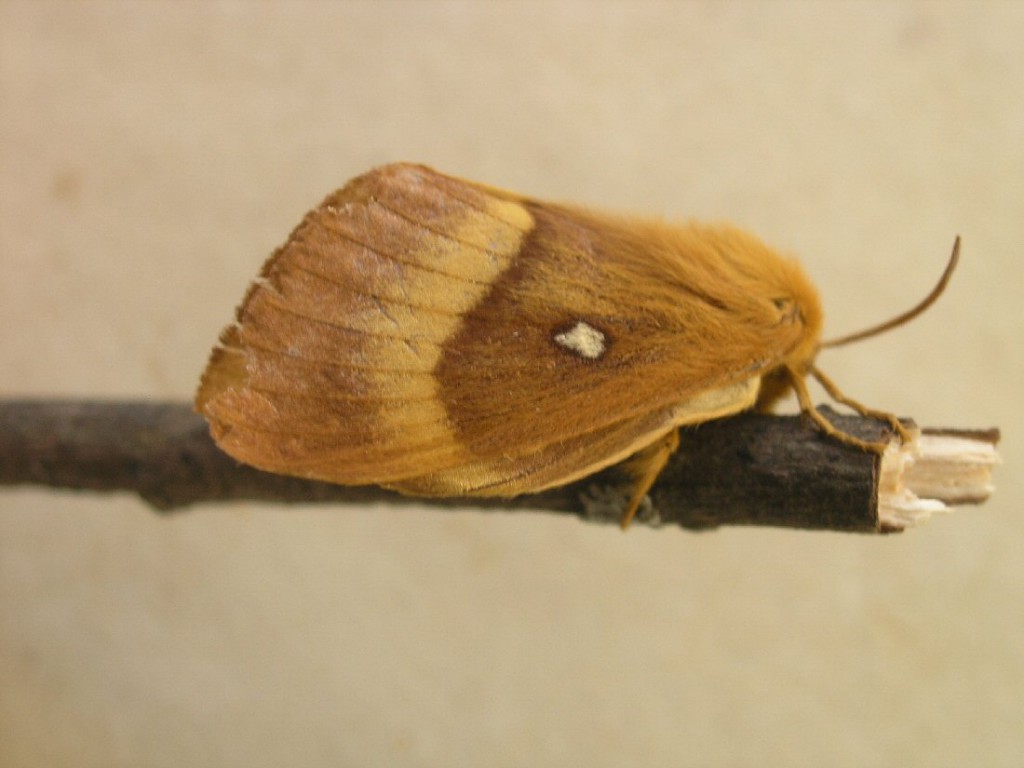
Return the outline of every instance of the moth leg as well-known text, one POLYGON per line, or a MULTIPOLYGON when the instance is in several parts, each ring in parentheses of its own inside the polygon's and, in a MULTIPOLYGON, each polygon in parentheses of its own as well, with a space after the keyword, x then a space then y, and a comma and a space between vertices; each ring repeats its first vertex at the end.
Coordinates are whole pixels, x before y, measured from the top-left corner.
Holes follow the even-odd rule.
MULTIPOLYGON (((886 442, 869 442, 838 429, 816 410, 805 382, 799 374, 791 369, 787 368, 802 412, 808 416, 823 433, 834 439, 865 451, 881 454, 887 447, 886 442)), ((839 398, 834 398, 839 402, 849 405, 850 404, 839 398)), ((882 419, 886 418, 887 414, 882 414, 882 419)), ((835 397, 830 390, 829 394, 835 397)))
POLYGON ((902 443, 912 442, 913 436, 894 414, 873 409, 866 406, 844 394, 838 387, 833 380, 813 365, 808 370, 819 382, 830 396, 837 402, 850 408, 864 416, 886 422, 890 425, 899 436, 902 443))
POLYGON ((623 530, 627 529, 634 518, 641 503, 666 465, 669 458, 679 445, 678 429, 674 429, 640 451, 628 460, 624 468, 633 478, 633 485, 628 504, 620 520, 620 526, 623 530))

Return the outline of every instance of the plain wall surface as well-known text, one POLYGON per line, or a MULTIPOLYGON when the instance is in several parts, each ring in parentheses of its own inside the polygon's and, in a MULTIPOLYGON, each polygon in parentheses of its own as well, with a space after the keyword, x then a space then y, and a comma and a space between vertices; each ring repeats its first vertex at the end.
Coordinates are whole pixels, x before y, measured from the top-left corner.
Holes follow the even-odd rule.
POLYGON ((348 178, 386 161, 409 160, 539 197, 676 218, 730 219, 801 259, 824 296, 827 336, 850 332, 907 308, 935 283, 957 232, 964 237, 962 265, 946 295, 927 315, 886 337, 821 355, 820 364, 857 399, 936 425, 1004 428, 995 498, 894 538, 736 528, 709 533, 600 527, 546 515, 214 504, 162 518, 134 498, 0 488, 0 766, 744 766, 1015 766, 1024 764, 1024 490, 1020 478, 1024 204, 1024 3, 348 3, 0 2, 0 394, 190 399, 208 351, 262 262, 308 209, 348 178))

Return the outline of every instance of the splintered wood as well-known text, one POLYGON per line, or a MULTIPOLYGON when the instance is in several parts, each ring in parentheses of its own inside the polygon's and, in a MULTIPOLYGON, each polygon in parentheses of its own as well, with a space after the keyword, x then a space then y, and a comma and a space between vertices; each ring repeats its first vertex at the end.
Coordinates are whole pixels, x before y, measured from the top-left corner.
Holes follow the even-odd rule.
POLYGON ((883 455, 879 483, 878 515, 880 525, 893 530, 900 530, 926 522, 933 513, 949 511, 952 506, 985 502, 993 491, 992 471, 1000 462, 995 443, 999 435, 995 432, 957 432, 927 429, 914 440, 902 445, 892 444, 883 455))

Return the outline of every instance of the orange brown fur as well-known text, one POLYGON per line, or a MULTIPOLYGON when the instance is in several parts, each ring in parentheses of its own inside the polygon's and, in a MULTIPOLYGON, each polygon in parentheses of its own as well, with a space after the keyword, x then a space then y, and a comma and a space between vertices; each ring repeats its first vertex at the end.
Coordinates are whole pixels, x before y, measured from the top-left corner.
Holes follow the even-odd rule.
POLYGON ((805 374, 820 344, 822 313, 816 291, 795 262, 782 258, 754 238, 730 226, 680 225, 603 214, 537 201, 440 174, 418 165, 384 166, 354 180, 310 213, 264 267, 212 355, 197 396, 197 408, 208 418, 215 440, 234 457, 263 469, 348 484, 375 483, 422 495, 515 495, 569 482, 656 444, 679 427, 752 407, 762 378, 790 370, 805 374), (587 359, 554 339, 580 321, 605 339, 599 356, 587 359))

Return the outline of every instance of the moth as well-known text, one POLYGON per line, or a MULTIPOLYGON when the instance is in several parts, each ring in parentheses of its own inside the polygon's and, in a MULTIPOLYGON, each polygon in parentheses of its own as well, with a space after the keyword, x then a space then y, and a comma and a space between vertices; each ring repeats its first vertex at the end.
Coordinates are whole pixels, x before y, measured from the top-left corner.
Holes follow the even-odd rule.
POLYGON ((850 400, 814 363, 818 350, 878 333, 913 318, 939 296, 958 258, 959 237, 942 281, 920 305, 887 323, 825 345, 821 341, 823 315, 818 293, 796 261, 782 257, 751 235, 727 225, 676 224, 609 214, 537 200, 411 164, 391 164, 355 178, 309 213, 265 264, 209 358, 195 401, 219 447, 242 462, 273 472, 349 485, 375 484, 419 496, 514 496, 568 483, 625 460, 632 486, 621 522, 627 526, 678 443, 678 429, 753 408, 766 410, 792 389, 801 408, 828 437, 865 450, 883 449, 839 430, 813 408, 805 378, 816 378, 833 399, 865 415, 886 420, 902 440, 909 436, 897 417, 850 400))

